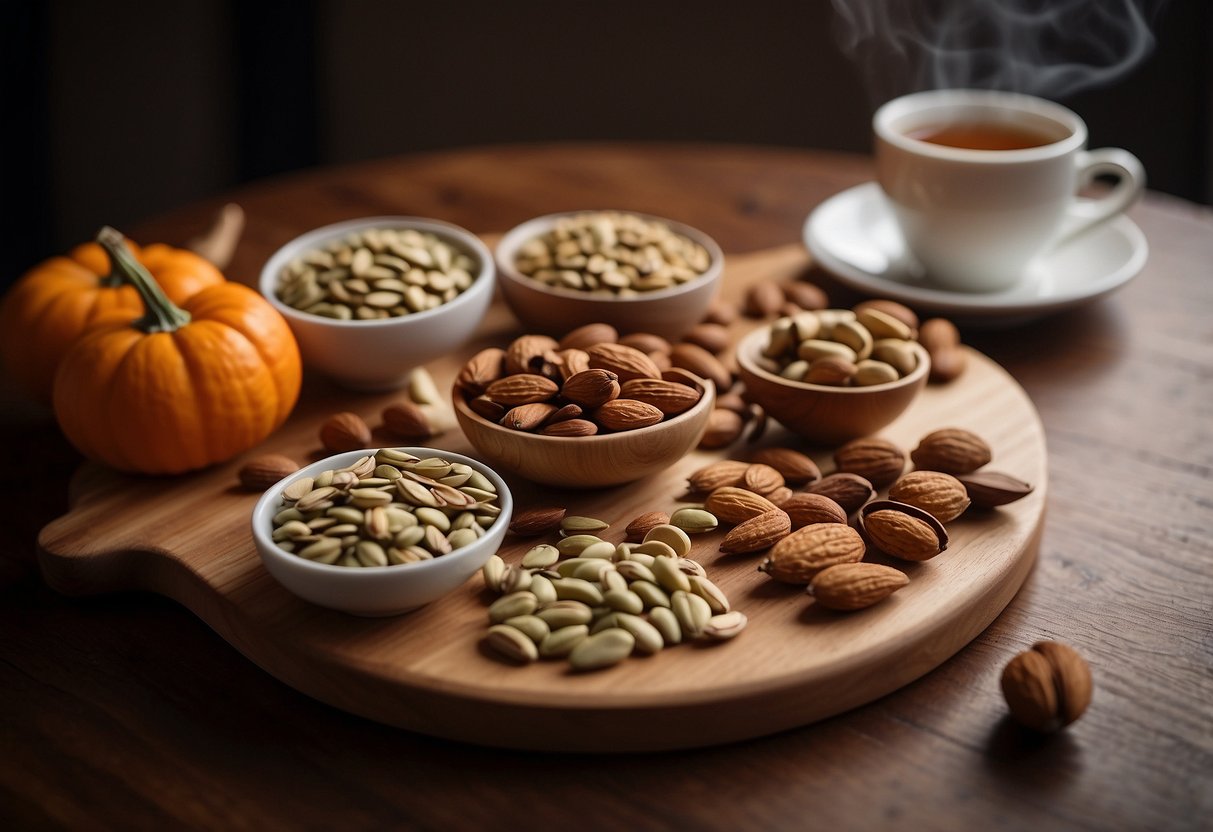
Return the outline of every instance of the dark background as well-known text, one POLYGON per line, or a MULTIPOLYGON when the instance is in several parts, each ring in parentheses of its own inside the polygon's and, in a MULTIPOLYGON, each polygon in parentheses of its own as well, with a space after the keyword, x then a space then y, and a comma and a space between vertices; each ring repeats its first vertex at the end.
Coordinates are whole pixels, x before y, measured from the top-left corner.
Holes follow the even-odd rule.
MULTIPOLYGON (((272 2, 189 0, 156 3, 24 2, 6 2, 0 94, 4 100, 3 193, 9 207, 0 259, 0 285, 6 285, 31 264, 93 235, 100 225, 128 226, 141 218, 255 179, 317 165, 344 163, 394 154, 495 143, 601 139, 739 142, 867 152, 871 110, 859 72, 837 46, 833 8, 826 0, 792 2, 420 3, 371 0, 272 2)), ((1088 120, 1091 146, 1123 146, 1143 159, 1153 188, 1205 203, 1213 202, 1213 5, 1202 0, 1150 1, 1157 48, 1138 68, 1109 87, 1061 99, 1088 120)))

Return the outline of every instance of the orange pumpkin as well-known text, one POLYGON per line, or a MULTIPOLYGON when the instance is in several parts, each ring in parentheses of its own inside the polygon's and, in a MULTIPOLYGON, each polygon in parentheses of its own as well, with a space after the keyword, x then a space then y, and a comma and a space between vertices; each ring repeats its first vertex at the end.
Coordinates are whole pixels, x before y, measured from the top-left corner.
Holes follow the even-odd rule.
POLYGON ((120 309, 101 316, 64 356, 54 380, 53 400, 56 415, 66 436, 84 455, 124 471, 171 475, 224 461, 258 444, 285 420, 298 398, 302 371, 298 347, 286 322, 263 297, 241 284, 225 282, 194 294, 179 307, 170 302, 113 229, 104 229, 98 239, 110 256, 115 270, 132 283, 147 311, 138 320, 120 309))
MULTIPOLYGON (((67 256, 52 257, 25 273, 0 302, 0 363, 22 390, 37 400, 49 402, 55 370, 71 344, 98 319, 118 309, 138 316, 144 307, 137 291, 110 268, 108 258, 99 243, 77 245, 67 256)), ((149 271, 173 303, 181 303, 200 290, 224 282, 224 277, 212 264, 193 252, 155 243, 142 249, 133 246, 135 258, 149 271)))

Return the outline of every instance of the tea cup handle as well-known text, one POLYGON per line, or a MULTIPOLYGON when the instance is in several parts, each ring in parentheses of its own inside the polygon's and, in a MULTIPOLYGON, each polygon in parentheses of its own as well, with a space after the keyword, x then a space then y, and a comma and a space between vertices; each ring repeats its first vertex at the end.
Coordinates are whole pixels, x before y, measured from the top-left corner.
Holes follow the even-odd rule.
POLYGON ((1078 187, 1083 187, 1101 175, 1113 175, 1119 181, 1105 194, 1095 199, 1076 199, 1068 208, 1059 233, 1053 242, 1054 246, 1062 244, 1125 211, 1138 197, 1144 189, 1146 180, 1144 168, 1139 160, 1126 150, 1115 148, 1103 148, 1090 151, 1080 151, 1075 158, 1075 164, 1078 170, 1078 187))

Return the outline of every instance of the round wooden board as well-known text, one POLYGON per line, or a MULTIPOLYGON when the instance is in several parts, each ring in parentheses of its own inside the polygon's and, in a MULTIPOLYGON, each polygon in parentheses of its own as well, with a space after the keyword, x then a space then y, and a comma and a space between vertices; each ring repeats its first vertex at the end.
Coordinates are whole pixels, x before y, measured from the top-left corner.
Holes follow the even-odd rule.
MULTIPOLYGON (((73 485, 73 511, 43 529, 41 565, 50 584, 69 594, 140 588, 171 596, 192 610, 250 659, 292 687, 336 707, 425 734, 488 745, 535 750, 621 752, 704 746, 760 736, 818 720, 876 699, 931 671, 981 632, 1013 598, 1033 563, 1043 521, 1047 473, 1043 430, 1031 401, 1011 377, 986 357, 971 352, 968 372, 952 385, 930 388, 882 435, 910 449, 924 433, 945 426, 971 428, 991 443, 995 468, 1037 485, 1032 496, 992 512, 971 512, 949 525, 952 543, 946 552, 925 564, 893 563, 910 575, 910 584, 884 603, 859 613, 839 614, 817 609, 803 590, 774 583, 754 569, 762 558, 719 555, 720 532, 694 538, 693 554, 751 622, 739 638, 719 645, 683 645, 591 674, 571 674, 562 661, 519 667, 501 664, 480 647, 489 599, 477 577, 450 596, 409 615, 386 619, 362 619, 312 606, 288 593, 259 565, 246 524, 255 498, 232 488, 240 460, 196 475, 168 480, 122 478, 96 466, 84 466, 73 485)), ((693 452, 661 475, 636 484, 594 492, 557 492, 517 483, 519 505, 555 504, 614 523, 606 537, 618 541, 628 520, 646 510, 672 510, 684 498, 685 475, 723 454, 693 452)), ((323 414, 350 406, 350 394, 326 388, 310 392, 291 421, 263 449, 305 458, 316 451, 315 431, 323 414)), ((747 275, 803 265, 803 255, 777 250, 730 260, 735 288, 745 285, 747 275)), ((831 467, 827 449, 812 450, 774 424, 760 443, 786 445, 811 452, 826 471, 831 467)), ((456 429, 433 444, 475 455, 456 429)), ((450 382, 460 362, 456 356, 432 370, 440 384, 450 382)), ((387 397, 361 397, 354 408, 372 418, 387 397)), ((509 540, 501 555, 516 561, 534 541, 509 540)), ((489 321, 491 339, 510 323, 489 321)), ((744 454, 751 446, 737 445, 731 455, 744 454)))

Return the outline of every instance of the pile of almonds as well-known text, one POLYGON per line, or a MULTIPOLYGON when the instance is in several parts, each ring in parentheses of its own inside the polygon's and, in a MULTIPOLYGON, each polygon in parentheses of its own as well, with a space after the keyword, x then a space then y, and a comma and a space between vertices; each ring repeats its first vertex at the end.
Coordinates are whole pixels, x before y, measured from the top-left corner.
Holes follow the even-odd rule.
POLYGON ((659 366, 647 352, 622 340, 611 325, 596 323, 576 329, 559 341, 543 335, 522 335, 504 349, 488 348, 478 353, 463 366, 455 382, 470 408, 481 417, 515 430, 565 437, 591 436, 605 431, 618 432, 648 427, 689 410, 699 402, 704 392, 699 374, 691 367, 659 366))

